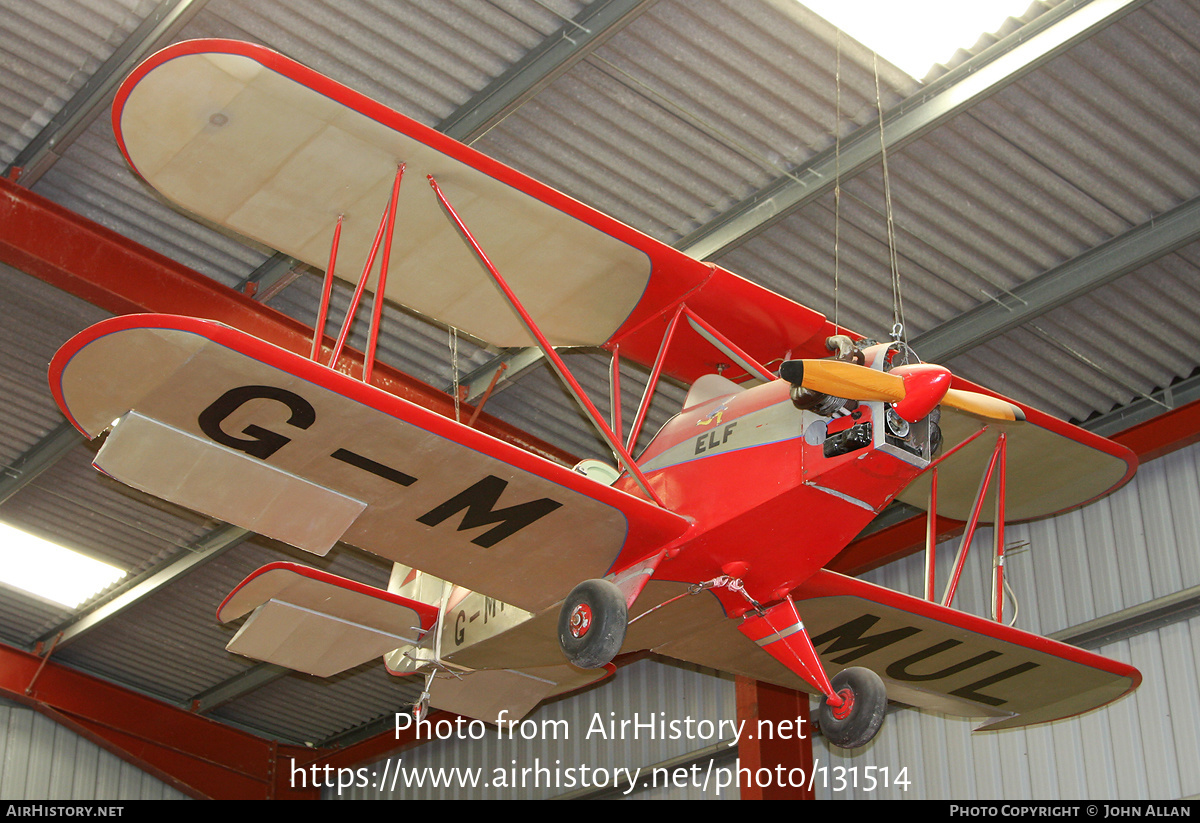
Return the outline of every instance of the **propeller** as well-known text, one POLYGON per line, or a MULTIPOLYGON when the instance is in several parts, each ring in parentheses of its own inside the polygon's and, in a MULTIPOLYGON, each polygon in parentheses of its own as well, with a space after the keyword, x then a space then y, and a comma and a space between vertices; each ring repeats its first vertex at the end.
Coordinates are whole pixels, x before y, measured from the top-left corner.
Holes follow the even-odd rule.
POLYGON ((789 360, 781 364, 779 376, 794 385, 832 396, 891 403, 899 416, 909 422, 916 422, 927 415, 940 403, 983 418, 1010 421, 1023 421, 1025 417, 1021 409, 1010 402, 977 392, 951 388, 952 374, 944 367, 932 364, 899 365, 888 373, 840 360, 789 360))

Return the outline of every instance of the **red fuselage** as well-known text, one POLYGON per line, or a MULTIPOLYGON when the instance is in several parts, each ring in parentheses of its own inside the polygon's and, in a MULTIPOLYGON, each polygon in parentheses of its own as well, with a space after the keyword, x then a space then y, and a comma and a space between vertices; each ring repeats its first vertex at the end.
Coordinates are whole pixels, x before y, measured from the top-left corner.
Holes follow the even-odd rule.
MULTIPOLYGON (((690 518, 694 524, 681 545, 660 564, 654 578, 699 583, 724 574, 742 578, 749 594, 761 603, 779 599, 828 563, 920 472, 922 466, 870 443, 837 456, 825 457, 825 438, 854 425, 868 431, 882 407, 863 403, 846 417, 829 419, 794 407, 787 382, 779 380, 694 405, 682 412, 665 425, 637 461, 666 508, 690 518)), ((746 600, 721 592, 727 610, 744 611, 746 600)))

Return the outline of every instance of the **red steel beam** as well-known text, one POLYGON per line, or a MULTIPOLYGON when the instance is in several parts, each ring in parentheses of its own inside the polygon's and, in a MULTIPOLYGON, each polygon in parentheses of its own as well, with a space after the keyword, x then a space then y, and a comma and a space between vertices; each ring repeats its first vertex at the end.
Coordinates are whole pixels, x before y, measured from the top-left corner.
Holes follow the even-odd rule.
POLYGON ((738 676, 736 680, 737 720, 743 730, 738 749, 738 782, 741 800, 813 800, 815 795, 810 780, 814 764, 812 748, 812 731, 809 721, 809 698, 807 694, 738 676))
POLYGON ((192 797, 219 799, 319 799, 319 790, 300 791, 292 790, 286 765, 291 758, 312 759, 312 751, 277 744, 85 674, 21 650, 0 644, 0 695, 34 709, 192 797))
MULTIPOLYGON (((312 353, 312 330, 298 321, 253 300, 23 188, 0 177, 0 261, 47 282, 115 314, 150 312, 194 316, 219 321, 306 357, 312 353)), ((396 369, 379 364, 370 381, 377 387, 449 417, 454 417, 454 398, 396 369)), ((573 465, 578 458, 485 413, 479 416, 477 429, 559 463, 573 465)), ((363 353, 350 351, 344 353, 338 368, 353 375, 362 375, 363 353)), ((328 338, 321 349, 327 359, 333 350, 328 338)))
MULTIPOLYGON (((394 728, 348 746, 311 751, 305 756, 296 758, 296 764, 311 769, 314 765, 321 769, 328 765, 331 769, 351 769, 379 761, 422 744, 426 741, 419 738, 414 724, 407 723, 398 730, 394 728)), ((450 712, 433 709, 427 719, 431 724, 470 722, 470 718, 466 718, 450 712)))
POLYGON ((1129 448, 1138 455, 1139 462, 1146 462, 1200 441, 1200 399, 1162 414, 1142 423, 1135 425, 1112 437, 1116 441, 1129 448))

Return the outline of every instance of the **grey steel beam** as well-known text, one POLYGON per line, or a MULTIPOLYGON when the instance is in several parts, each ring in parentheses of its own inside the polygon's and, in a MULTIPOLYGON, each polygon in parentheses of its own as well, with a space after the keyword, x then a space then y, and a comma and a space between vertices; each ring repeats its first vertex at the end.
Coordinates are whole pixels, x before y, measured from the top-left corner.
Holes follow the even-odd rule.
POLYGON ((1147 397, 1137 399, 1124 406, 1102 415, 1086 420, 1078 425, 1083 428, 1105 437, 1110 437, 1165 413, 1200 399, 1200 375, 1194 375, 1163 389, 1154 392, 1147 397))
POLYGON ((1136 227, 1013 289, 1005 301, 984 303, 913 339, 911 344, 924 360, 943 362, 965 351, 1022 324, 1200 238, 1200 197, 1196 197, 1136 227))
MULTIPOLYGON (((458 384, 466 389, 464 401, 468 403, 475 403, 486 391, 497 371, 505 369, 494 388, 493 393, 501 391, 509 385, 509 381, 517 374, 545 360, 543 353, 537 347, 509 349, 461 377, 458 384)), ((448 393, 453 393, 453 385, 444 389, 448 393)))
POLYGON ((179 554, 171 561, 143 575, 141 579, 122 589, 118 593, 99 605, 57 626, 40 638, 42 642, 51 642, 61 631, 62 635, 57 642, 57 647, 61 647, 147 598, 175 580, 251 536, 252 532, 230 525, 224 525, 213 530, 179 554))
POLYGON ((201 9, 208 0, 161 0, 157 6, 95 72, 66 104, 17 156, 4 172, 11 179, 14 169, 21 169, 19 180, 27 189, 48 170, 70 144, 105 108, 108 100, 122 80, 145 55, 169 39, 201 9))
POLYGON ((308 265, 280 252, 275 252, 235 286, 235 290, 244 293, 253 285, 252 298, 258 301, 266 303, 310 269, 308 265))
POLYGON ((0 505, 30 483, 39 475, 63 458, 72 448, 86 441, 70 423, 64 421, 23 454, 10 466, 4 468, 0 480, 0 505))
POLYGON ((290 674, 291 670, 281 666, 265 663, 259 663, 242 672, 219 683, 194 696, 189 702, 189 709, 200 714, 204 714, 255 690, 290 674))
MULTIPOLYGON (((895 150, 983 100, 1144 4, 1149 0, 1092 0, 1082 4, 1062 3, 964 63, 885 114, 883 124, 886 150, 895 150)), ((798 208, 832 190, 840 173, 842 181, 877 163, 881 157, 880 125, 876 122, 860 128, 841 142, 838 152, 831 148, 789 173, 782 176, 683 238, 676 247, 699 260, 711 258, 751 237, 798 208)))
POLYGON ((1120 611, 1049 635, 1050 638, 1086 649, 1094 649, 1165 626, 1182 622, 1200 614, 1200 586, 1195 586, 1120 611))
POLYGON ((648 8, 655 0, 594 0, 557 32, 549 37, 439 124, 438 129, 461 142, 470 143, 479 138, 541 89, 611 37, 648 8))

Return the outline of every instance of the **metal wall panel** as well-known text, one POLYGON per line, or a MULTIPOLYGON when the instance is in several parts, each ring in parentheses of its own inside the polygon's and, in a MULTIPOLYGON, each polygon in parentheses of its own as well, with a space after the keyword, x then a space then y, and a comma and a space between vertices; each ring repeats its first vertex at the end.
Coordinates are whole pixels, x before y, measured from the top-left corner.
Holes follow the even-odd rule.
POLYGON ((91 801, 118 800, 174 800, 189 799, 186 795, 33 710, 7 703, 0 703, 0 799, 13 801, 56 800, 91 801))
MULTIPOLYGON (((1004 571, 1020 601, 1017 627, 1046 635, 1199 585, 1200 571, 1196 550, 1200 521, 1200 447, 1192 446, 1141 466, 1133 479, 1119 491, 1082 509, 1050 519, 1008 527, 1004 538, 1007 546, 1029 546, 1009 551, 1004 571)), ((971 547, 955 606, 982 615, 989 581, 991 529, 979 529, 971 547)), ((868 580, 918 596, 922 590, 922 557, 915 556, 871 573, 868 580)), ((958 539, 938 546, 938 595, 949 575, 958 539)))
MULTIPOLYGON (((476 741, 465 734, 427 743, 369 767, 377 775, 389 774, 387 790, 351 789, 341 793, 341 799, 545 799, 566 796, 594 796, 597 789, 608 789, 616 797, 691 799, 738 798, 736 787, 720 793, 662 787, 626 792, 628 785, 614 784, 615 770, 641 767, 641 774, 712 745, 727 752, 729 736, 719 733, 719 721, 736 717, 733 680, 686 667, 642 660, 622 669, 606 684, 569 699, 551 702, 538 708, 502 739, 492 726, 476 741), (668 724, 650 731, 617 724, 634 720, 668 724), (449 785, 434 789, 427 784, 437 774, 449 779, 449 785), (426 786, 403 789, 405 780, 426 780, 426 786), (512 788, 496 786, 502 780, 518 784, 512 788), (463 785, 477 779, 476 789, 463 785)), ((337 790, 325 790, 326 798, 338 798, 337 790)))

